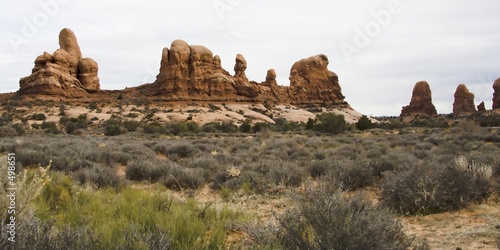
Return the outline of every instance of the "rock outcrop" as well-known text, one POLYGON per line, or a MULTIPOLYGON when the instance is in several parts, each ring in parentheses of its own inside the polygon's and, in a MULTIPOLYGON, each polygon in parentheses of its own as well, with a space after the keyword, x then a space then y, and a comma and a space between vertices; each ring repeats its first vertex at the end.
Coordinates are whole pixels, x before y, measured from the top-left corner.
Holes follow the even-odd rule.
POLYGON ((20 94, 52 95, 66 97, 82 97, 90 93, 97 92, 101 89, 98 76, 98 66, 96 62, 89 58, 82 58, 82 54, 74 32, 66 28, 59 33, 59 42, 60 48, 52 54, 45 52, 35 59, 35 65, 30 76, 24 77, 20 79, 20 94))
POLYGON ((160 96, 169 100, 202 101, 246 101, 257 102, 270 101, 276 103, 305 104, 318 103, 327 103, 347 106, 338 81, 338 76, 327 68, 329 61, 325 55, 318 55, 298 61, 292 66, 290 78, 290 87, 279 86, 276 80, 276 73, 274 69, 268 70, 265 82, 259 83, 249 80, 246 75, 247 63, 243 55, 239 54, 235 57, 234 75, 230 75, 227 71, 222 68, 220 56, 214 55, 207 47, 196 45, 188 45, 185 41, 177 40, 172 43, 170 48, 163 48, 160 71, 155 82, 137 87, 142 94, 160 96))
POLYGON ((402 117, 407 116, 415 116, 419 115, 424 116, 433 116, 438 114, 432 102, 432 93, 429 84, 425 81, 421 81, 417 82, 413 89, 411 101, 409 105, 402 108, 401 115, 402 117))
POLYGON ((482 102, 477 106, 477 110, 480 112, 482 112, 486 111, 485 105, 484 101, 482 102))
POLYGON ((345 104, 344 100, 345 98, 341 92, 341 88, 339 84, 338 76, 327 68, 329 61, 326 55, 321 54, 300 60, 293 65, 290 72, 290 96, 294 103, 302 104, 311 103, 323 103, 327 102, 337 104, 345 104))
POLYGON ((474 103, 474 94, 469 91, 465 84, 459 84, 454 95, 453 112, 453 114, 458 115, 465 115, 470 114, 476 112, 476 107, 474 103))
POLYGON ((235 77, 221 67, 221 59, 206 47, 199 45, 188 45, 185 41, 177 40, 171 43, 170 48, 163 49, 160 71, 155 82, 151 84, 142 85, 138 88, 149 95, 161 95, 171 100, 230 101, 238 101, 239 99, 252 98, 258 95, 258 86, 249 82, 245 74, 246 66, 246 62, 242 55, 238 55, 236 59, 235 72, 235 77))
POLYGON ((493 86, 494 90, 493 99, 493 109, 500 109, 500 78, 499 78, 494 82, 493 86))

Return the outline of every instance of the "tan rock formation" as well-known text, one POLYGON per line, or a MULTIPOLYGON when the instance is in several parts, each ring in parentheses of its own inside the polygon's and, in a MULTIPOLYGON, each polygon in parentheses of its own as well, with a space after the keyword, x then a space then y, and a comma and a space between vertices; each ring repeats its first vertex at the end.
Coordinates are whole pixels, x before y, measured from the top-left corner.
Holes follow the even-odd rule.
POLYGON ((500 78, 499 78, 494 82, 493 86, 494 90, 493 99, 493 109, 500 109, 500 78))
POLYGON ((327 69, 329 61, 326 55, 321 54, 300 60, 293 65, 290 72, 290 94, 291 102, 296 104, 317 103, 329 102, 336 104, 346 104, 344 100, 345 98, 342 94, 337 75, 327 69))
POLYGON ((477 106, 477 110, 480 112, 482 112, 486 111, 485 105, 484 101, 482 102, 477 106))
POLYGON ((401 116, 414 116, 418 115, 429 116, 437 115, 437 112, 432 102, 432 93, 429 84, 425 81, 417 82, 413 89, 411 101, 409 105, 402 108, 401 116))
POLYGON ((100 86, 98 75, 98 66, 96 62, 89 58, 82 58, 82 54, 74 32, 66 28, 60 32, 59 39, 60 49, 56 50, 52 55, 46 52, 36 58, 34 67, 31 75, 20 79, 20 93, 25 94, 52 95, 67 97, 81 97, 86 95, 90 92, 99 92, 100 86))
POLYGON ((476 112, 476 108, 474 102, 474 94, 469 91, 465 84, 459 84, 454 95, 453 112, 453 114, 458 115, 463 115, 470 114, 476 112))

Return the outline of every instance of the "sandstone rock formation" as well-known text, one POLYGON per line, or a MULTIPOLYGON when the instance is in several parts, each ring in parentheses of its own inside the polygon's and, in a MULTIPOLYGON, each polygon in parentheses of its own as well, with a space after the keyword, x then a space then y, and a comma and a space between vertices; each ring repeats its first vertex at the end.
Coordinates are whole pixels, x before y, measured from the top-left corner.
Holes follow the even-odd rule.
POLYGON ((477 106, 477 110, 480 112, 482 112, 486 111, 485 105, 484 101, 482 102, 477 106))
POLYGON ((177 40, 172 43, 170 48, 163 48, 160 70, 155 83, 138 86, 139 91, 148 95, 161 96, 170 100, 203 101, 250 101, 254 102, 271 101, 277 103, 306 104, 317 103, 327 103, 347 106, 339 84, 337 75, 328 70, 328 58, 324 55, 318 55, 298 61, 292 66, 290 78, 291 82, 290 87, 279 86, 276 80, 276 73, 274 69, 270 69, 267 73, 265 82, 259 83, 249 80, 246 75, 247 63, 243 55, 239 54, 235 57, 234 76, 221 67, 221 59, 204 46, 190 45, 181 40, 177 40))
POLYGON ((74 32, 66 28, 59 33, 59 41, 60 49, 56 50, 52 55, 46 52, 36 58, 34 67, 31 75, 20 79, 20 94, 27 94, 52 95, 67 97, 81 97, 86 95, 90 92, 96 92, 100 90, 100 85, 98 75, 98 66, 96 62, 89 58, 82 58, 82 54, 74 32))
POLYGON ((327 68, 329 61, 326 55, 321 54, 300 60, 293 65, 290 72, 290 97, 293 103, 303 104, 308 103, 319 103, 328 102, 336 104, 345 104, 344 100, 345 98, 342 94, 338 79, 338 76, 327 68))
POLYGON ((454 95, 453 112, 453 114, 457 115, 461 115, 470 114, 476 112, 476 108, 474 102, 474 94, 469 91, 465 84, 459 84, 454 95))
POLYGON ((493 109, 500 109, 500 78, 499 78, 494 82, 493 89, 494 87, 493 102, 493 109))
POLYGON ((437 112, 432 102, 432 93, 429 84, 425 81, 417 82, 413 89, 411 101, 409 105, 402 108, 401 115, 402 117, 407 116, 417 116, 415 115, 430 116, 437 115, 437 112))
POLYGON ((144 91, 149 95, 161 95, 173 100, 196 100, 219 101, 235 101, 240 98, 251 98, 258 95, 258 87, 251 84, 245 76, 246 62, 242 55, 238 55, 236 59, 235 72, 235 76, 231 76, 227 71, 222 68, 220 56, 214 56, 212 52, 208 48, 198 45, 188 45, 185 41, 177 40, 171 43, 170 48, 163 49, 160 71, 155 82, 151 84, 140 86, 139 89, 144 91))

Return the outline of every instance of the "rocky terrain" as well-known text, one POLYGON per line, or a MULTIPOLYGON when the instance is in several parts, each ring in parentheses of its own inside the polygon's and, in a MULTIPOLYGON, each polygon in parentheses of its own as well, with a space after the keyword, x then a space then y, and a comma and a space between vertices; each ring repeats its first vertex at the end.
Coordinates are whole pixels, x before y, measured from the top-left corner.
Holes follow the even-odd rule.
POLYGON ((494 90, 493 101, 493 109, 500 109, 500 78, 495 81, 493 86, 494 90))

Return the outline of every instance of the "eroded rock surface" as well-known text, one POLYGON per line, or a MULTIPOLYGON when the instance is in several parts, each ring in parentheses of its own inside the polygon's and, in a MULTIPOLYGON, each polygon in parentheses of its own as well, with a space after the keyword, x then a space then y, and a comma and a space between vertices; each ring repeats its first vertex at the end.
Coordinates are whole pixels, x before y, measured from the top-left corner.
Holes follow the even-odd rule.
POLYGON ((413 89, 411 101, 409 105, 402 108, 401 116, 414 116, 418 115, 427 116, 433 116, 438 114, 432 102, 432 93, 429 84, 425 81, 421 81, 417 82, 413 89))
POLYGON ((98 64, 93 60, 89 58, 82 58, 82 54, 74 32, 66 28, 60 32, 59 39, 60 48, 52 54, 45 52, 35 59, 35 65, 30 76, 24 77, 20 79, 20 94, 51 95, 66 97, 82 97, 90 93, 100 91, 100 84, 98 76, 98 64))
POLYGON ((453 114, 458 115, 463 115, 470 114, 476 112, 476 107, 474 103, 474 94, 469 91, 465 84, 459 84, 454 95, 453 112, 453 114))

